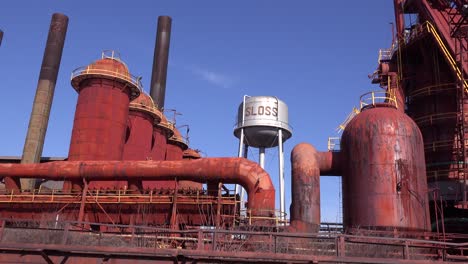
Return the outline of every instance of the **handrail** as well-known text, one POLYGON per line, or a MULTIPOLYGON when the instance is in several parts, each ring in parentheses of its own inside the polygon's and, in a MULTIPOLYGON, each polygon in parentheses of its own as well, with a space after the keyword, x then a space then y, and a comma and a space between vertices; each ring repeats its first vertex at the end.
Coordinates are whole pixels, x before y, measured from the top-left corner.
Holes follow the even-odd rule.
MULTIPOLYGON (((152 193, 148 194, 128 194, 121 190, 116 193, 108 194, 98 190, 92 190, 86 200, 86 203, 91 203, 95 202, 104 203, 117 203, 122 204, 145 203, 157 204, 164 203, 172 203, 173 195, 171 194, 160 194, 156 196, 152 193)), ((75 203, 81 203, 81 193, 62 193, 58 194, 56 190, 52 190, 52 192, 43 193, 37 192, 34 190, 30 193, 16 193, 13 191, 6 191, 0 195, 0 203, 28 203, 32 202, 45 203, 58 203, 62 202, 75 203)), ((211 195, 199 195, 200 191, 197 191, 197 194, 186 194, 180 193, 177 195, 178 199, 178 203, 185 204, 215 204, 218 197, 211 195)), ((231 204, 235 202, 236 198, 235 196, 223 196, 221 199, 221 204, 231 204)))
POLYGON ((422 26, 426 25, 427 27, 428 32, 432 34, 444 54, 450 65, 452 69, 455 73, 459 81, 463 82, 464 89, 468 94, 468 84, 466 80, 464 80, 463 74, 459 67, 458 67, 456 62, 442 40, 435 27, 428 21, 426 21, 422 26))
MULTIPOLYGON (((382 55, 382 51, 386 51, 391 50, 391 57, 397 49, 393 48, 400 46, 400 43, 407 43, 420 33, 426 29, 428 33, 432 35, 441 49, 451 68, 459 81, 463 82, 464 89, 468 94, 468 82, 464 79, 462 71, 458 66, 456 62, 451 53, 443 41, 433 24, 428 21, 421 24, 412 31, 411 34, 399 39, 395 39, 395 40, 392 44, 392 48, 388 49, 383 49, 379 50, 379 64, 382 55)), ((401 55, 401 52, 398 53, 401 55)))
POLYGON ((337 146, 339 147, 340 145, 340 137, 329 137, 328 140, 328 145, 327 143, 328 149, 328 151, 338 151, 337 146))
POLYGON ((137 103, 133 101, 129 104, 130 111, 131 110, 135 110, 145 112, 147 112, 151 114, 159 120, 158 122, 161 121, 162 117, 162 113, 159 111, 157 107, 149 106, 142 103, 137 103))
POLYGON ((456 112, 446 112, 442 113, 432 114, 416 117, 413 117, 414 122, 415 122, 419 125, 421 125, 425 123, 429 123, 431 124, 436 121, 451 119, 456 119, 458 113, 456 112))
POLYGON ((340 125, 336 128, 336 132, 339 133, 343 131, 347 125, 356 115, 360 113, 360 109, 359 111, 356 107, 353 107, 352 111, 340 125))
POLYGON ((99 68, 95 68, 90 65, 88 66, 84 66, 77 68, 73 70, 71 76, 71 80, 72 80, 77 77, 81 76, 90 75, 98 75, 121 79, 122 80, 128 82, 137 88, 140 92, 142 91, 142 87, 141 78, 133 75, 127 72, 125 72, 125 74, 118 71, 113 71, 105 69, 99 68))
POLYGON ((384 91, 373 91, 363 94, 360 98, 360 108, 361 110, 369 106, 375 106, 379 104, 386 104, 394 106, 398 108, 397 100, 395 95, 389 94, 388 92, 384 91))
POLYGON ((252 215, 251 210, 249 209, 241 209, 240 211, 239 220, 247 220, 249 225, 252 225, 253 223, 257 223, 261 220, 270 221, 270 222, 274 222, 276 226, 284 225, 288 225, 290 220, 286 219, 287 213, 285 212, 281 212, 280 210, 276 209, 274 211, 274 216, 260 216, 252 215))
POLYGON ((441 140, 439 141, 433 141, 429 143, 424 144, 424 148, 425 150, 429 150, 432 149, 432 151, 436 151, 437 148, 453 148, 455 140, 441 140))
POLYGON ((456 83, 443 83, 439 84, 436 84, 423 87, 418 89, 412 90, 409 92, 408 96, 413 97, 421 96, 430 95, 434 93, 442 92, 454 89, 455 91, 456 87, 456 83))

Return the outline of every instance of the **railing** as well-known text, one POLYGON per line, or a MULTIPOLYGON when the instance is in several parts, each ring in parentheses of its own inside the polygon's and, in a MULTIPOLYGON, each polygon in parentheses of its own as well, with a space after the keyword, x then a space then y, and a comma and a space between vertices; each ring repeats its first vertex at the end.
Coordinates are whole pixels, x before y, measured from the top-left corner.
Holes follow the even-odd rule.
POLYGON ((360 113, 360 110, 356 109, 358 108, 353 107, 353 109, 351 113, 349 114, 348 115, 344 121, 337 127, 336 132, 339 133, 340 133, 344 130, 347 125, 354 117, 360 113))
POLYGON ((329 137, 327 147, 328 145, 328 151, 339 151, 340 143, 340 137, 329 137))
POLYGON ((83 66, 76 69, 72 71, 71 78, 71 80, 78 77, 82 76, 93 75, 104 76, 108 77, 115 78, 128 82, 134 86, 139 90, 142 91, 142 87, 141 78, 130 74, 131 73, 125 72, 121 73, 123 72, 109 70, 100 68, 94 68, 94 67, 90 65, 91 66, 83 66))
POLYGON ((425 96, 429 96, 437 93, 444 92, 452 90, 456 91, 456 83, 441 83, 443 84, 439 84, 431 85, 417 89, 411 90, 408 95, 411 97, 425 96))
MULTIPOLYGON (((113 192, 96 190, 89 190, 85 203, 94 203, 111 204, 115 203, 124 204, 133 204, 137 203, 152 204, 170 204, 174 202, 174 189, 160 189, 151 191, 145 194, 135 194, 128 190, 117 190, 113 192)), ((82 192, 73 192, 65 193, 60 190, 43 191, 39 190, 32 190, 28 192, 16 192, 13 190, 0 192, 0 203, 29 203, 33 202, 40 203, 81 203, 82 197, 82 192)), ((205 191, 199 190, 193 190, 192 193, 178 193, 177 198, 177 203, 182 204, 217 204, 217 196, 207 195, 205 191)), ((236 200, 235 196, 221 196, 221 204, 235 204, 236 200)))
POLYGON ((381 59, 384 60, 389 57, 391 58, 399 46, 401 46, 401 43, 408 43, 421 36, 424 32, 428 32, 433 36, 435 40, 445 57, 449 65, 455 74, 458 80, 462 82, 464 87, 465 92, 468 92, 468 82, 464 79, 462 71, 458 66, 456 61, 442 39, 434 26, 428 21, 427 21, 422 24, 416 26, 408 33, 404 37, 400 39, 396 39, 392 44, 392 48, 388 49, 383 49, 379 50, 379 57, 378 59, 380 64, 381 59))
MULTIPOLYGON (((268 222, 269 223, 275 223, 275 226, 285 226, 289 225, 289 220, 286 218, 288 213, 282 212, 280 210, 270 211, 266 211, 267 215, 272 213, 275 215, 271 216, 255 216, 252 214, 250 209, 241 209, 240 212, 239 223, 243 222, 249 225, 249 226, 256 223, 268 222)), ((257 213, 259 212, 258 210, 257 213)))
POLYGON ((417 25, 410 33, 406 35, 403 39, 404 43, 408 43, 413 40, 419 37, 422 33, 427 32, 431 34, 434 38, 439 47, 444 55, 449 65, 455 74, 458 80, 463 82, 465 92, 468 92, 468 85, 467 81, 463 77, 462 70, 458 66, 456 61, 442 39, 434 26, 428 21, 427 21, 422 24, 417 25))
POLYGON ((455 140, 440 140, 438 141, 434 141, 427 143, 424 144, 424 150, 426 151, 431 150, 434 152, 435 152, 441 149, 447 149, 447 148, 451 149, 455 148, 455 140))
POLYGON ((372 91, 374 92, 370 92, 363 94, 360 98, 360 106, 361 112, 363 108, 372 107, 374 107, 381 104, 391 105, 397 108, 398 106, 397 100, 395 95, 390 94, 385 91, 372 91))
POLYGON ((392 57, 393 53, 393 50, 391 49, 379 49, 378 63, 380 63, 384 61, 390 61, 392 57))
POLYGON ((461 69, 458 66, 456 61, 452 56, 450 52, 446 46, 445 45, 442 39, 433 25, 429 22, 425 22, 423 25, 433 36, 441 49, 447 60, 452 69, 457 77, 458 80, 463 82, 463 84, 465 92, 468 92, 468 84, 466 80, 464 80, 463 74, 461 69))
POLYGON ((137 110, 145 112, 149 112, 160 119, 161 121, 162 115, 162 114, 156 107, 152 106, 148 106, 144 104, 140 103, 136 103, 133 101, 129 104, 130 109, 137 110))
POLYGON ((114 225, 96 223, 65 221, 40 221, 1 219, 0 240, 0 249, 3 254, 37 254, 38 250, 46 254, 82 253, 82 257, 91 257, 100 256, 138 259, 143 257, 148 258, 161 259, 165 256, 173 256, 172 260, 178 259, 191 260, 196 256, 207 256, 211 261, 228 259, 234 262, 269 262, 291 258, 289 262, 314 263, 327 262, 364 263, 432 263, 432 261, 467 261, 465 253, 468 247, 468 243, 437 242, 435 233, 416 234, 405 237, 394 237, 405 233, 395 233, 367 234, 365 230, 361 230, 360 235, 349 235, 333 233, 298 233, 215 229, 212 225, 192 230, 176 230, 144 226, 114 225), (103 232, 99 230, 114 230, 114 232, 103 232), (124 254, 116 255, 121 249, 124 254), (52 248, 54 250, 42 250, 52 248))
POLYGON ((422 116, 414 117, 413 120, 420 126, 427 124, 431 125, 438 122, 452 120, 456 120, 457 116, 457 112, 447 112, 443 113, 431 114, 422 116))

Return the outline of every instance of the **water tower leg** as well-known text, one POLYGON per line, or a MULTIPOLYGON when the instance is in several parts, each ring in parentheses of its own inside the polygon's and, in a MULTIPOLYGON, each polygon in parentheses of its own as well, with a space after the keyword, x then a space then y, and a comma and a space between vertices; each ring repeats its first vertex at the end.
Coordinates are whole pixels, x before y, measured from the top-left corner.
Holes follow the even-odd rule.
MULTIPOLYGON (((241 192, 240 196, 241 206, 241 210, 244 211, 245 207, 245 203, 242 201, 245 201, 244 196, 245 198, 245 189, 241 186, 240 185, 241 192)), ((242 157, 247 158, 248 156, 248 145, 244 145, 244 151, 243 155, 245 155, 242 157)))
POLYGON ((278 142, 279 152, 278 150, 279 155, 278 160, 279 158, 279 174, 280 194, 280 219, 285 221, 284 217, 285 207, 285 203, 284 182, 284 161, 283 142, 282 131, 280 128, 278 131, 278 142))
MULTIPOLYGON (((235 192, 236 196, 238 193, 240 196, 240 212, 243 212, 244 208, 244 196, 245 190, 243 189, 241 185, 236 184, 235 187, 235 192)), ((239 140, 238 157, 243 157, 244 151, 244 129, 241 129, 240 137, 239 140)))
MULTIPOLYGON (((244 143, 244 130, 242 127, 239 140, 238 157, 242 157, 244 150, 243 151, 244 143)), ((240 185, 236 184, 235 187, 235 193, 238 194, 240 193, 240 189, 242 189, 242 187, 240 185)))
POLYGON ((264 147, 260 147, 259 150, 259 164, 262 169, 266 168, 265 167, 265 149, 264 147))

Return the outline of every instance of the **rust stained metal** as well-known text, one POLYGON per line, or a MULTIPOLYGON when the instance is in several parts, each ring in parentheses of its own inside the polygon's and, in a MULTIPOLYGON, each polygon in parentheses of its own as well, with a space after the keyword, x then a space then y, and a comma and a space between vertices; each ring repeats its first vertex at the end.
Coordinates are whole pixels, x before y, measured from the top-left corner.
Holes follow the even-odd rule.
POLYGON ((320 227, 320 174, 319 165, 316 156, 317 151, 311 144, 302 143, 295 146, 291 153, 292 173, 292 181, 291 185, 292 189, 292 201, 290 211, 291 216, 290 221, 290 225, 295 232, 318 232, 320 227))
MULTIPOLYGON (((151 148, 153 133, 153 119, 149 116, 141 112, 134 111, 130 111, 129 114, 127 132, 127 138, 124 147, 122 160, 149 160, 151 156, 151 148)), ((128 182, 123 181, 119 187, 120 189, 124 189, 126 184, 129 190, 137 191, 142 189, 141 181, 130 179, 128 179, 128 182)))
MULTIPOLYGON (((96 245, 92 246, 72 245, 61 245, 6 243, 1 243, 0 250, 4 253, 0 257, 1 261, 15 262, 26 260, 36 262, 43 261, 42 255, 47 254, 50 258, 55 257, 63 257, 65 260, 72 256, 73 263, 88 263, 91 261, 101 261, 105 260, 114 263, 147 263, 155 260, 159 263, 183 263, 187 262, 196 263, 372 263, 389 264, 410 263, 414 264, 447 263, 453 263, 446 260, 414 259, 388 258, 371 257, 349 256, 330 256, 310 254, 295 254, 264 252, 248 252, 204 250, 153 248, 113 247, 96 245)), ((467 258, 459 258, 463 261, 467 258)))
POLYGON ((320 175, 340 175, 341 171, 340 164, 340 152, 318 152, 312 145, 305 143, 300 143, 294 147, 291 154, 292 172, 292 181, 291 185, 292 189, 292 201, 290 210, 291 216, 291 231, 298 232, 318 232, 320 228, 320 175))
MULTIPOLYGON (((34 163, 39 163, 41 157, 51 109, 57 77, 59 69, 65 40, 68 24, 68 17, 59 13, 54 13, 52 17, 40 72, 37 87, 30 118, 27 134, 24 145, 21 163, 25 164, 34 163)), ((35 181, 30 179, 21 180, 22 189, 31 189, 35 188, 35 181)), ((12 182, 8 181, 9 185, 12 182)))
MULTIPOLYGON (((161 121, 154 124, 153 131, 153 137, 154 143, 151 150, 151 160, 161 161, 166 160, 166 155, 168 144, 168 139, 174 135, 174 129, 173 125, 168 122, 164 114, 161 113, 161 121)), ((161 188, 161 182, 157 181, 150 181, 146 180, 142 182, 143 189, 149 189, 149 190, 161 188)), ((173 189, 175 186, 172 182, 168 185, 173 189)))
POLYGON ((4 33, 1 29, 0 31, 0 46, 1 46, 3 38, 4 33))
POLYGON ((428 195, 422 135, 417 126, 408 116, 394 108, 383 106, 365 109, 348 124, 342 135, 341 146, 342 155, 347 158, 343 160, 343 187, 344 223, 345 229, 356 228, 391 229, 422 231, 429 230, 428 195))
POLYGON ((151 82, 150 90, 150 94, 154 101, 158 109, 164 109, 165 93, 166 88, 167 70, 170 44, 171 26, 172 21, 171 17, 167 16, 159 16, 158 19, 158 23, 156 40, 155 47, 153 62, 151 82))
MULTIPOLYGON (((178 184, 179 188, 184 189, 182 188, 189 189, 202 190, 203 186, 201 183, 189 181, 179 181, 178 184)), ((188 148, 188 149, 183 152, 183 159, 186 160, 196 160, 201 158, 199 151, 188 148)))
MULTIPOLYGON (((127 123, 129 111, 129 102, 136 87, 127 80, 112 77, 114 73, 118 73, 124 76, 129 76, 130 73, 126 65, 121 60, 104 57, 85 68, 91 69, 75 76, 72 80, 72 85, 79 94, 75 114, 68 159, 71 161, 82 160, 122 160, 127 128, 127 123), (94 74, 93 71, 98 71, 100 70, 110 74, 94 74)), ((123 183, 119 182, 106 182, 93 181, 89 182, 89 189, 119 189, 123 183)), ((68 181, 64 183, 64 190, 82 190, 82 184, 81 179, 72 183, 68 181)))
POLYGON ((54 162, 39 164, 0 164, 0 175, 6 177, 19 177, 54 180, 72 180, 76 181, 84 179, 91 181, 96 180, 103 181, 126 180, 130 178, 138 178, 142 180, 169 180, 176 179, 203 182, 213 181, 226 183, 241 184, 248 192, 248 207, 253 216, 274 216, 275 204, 275 190, 270 177, 258 164, 243 158, 205 158, 197 160, 165 161, 74 161, 54 162))
MULTIPOLYGON (((129 112, 129 116, 127 124, 127 132, 126 139, 123 151, 123 160, 150 160, 153 141, 153 124, 160 121, 161 117, 156 113, 154 104, 150 96, 142 92, 135 100, 130 103, 129 112)), ((120 182, 119 189, 126 189, 126 187, 134 192, 138 192, 143 189, 141 181, 137 180, 129 179, 128 182, 124 181, 120 182)))

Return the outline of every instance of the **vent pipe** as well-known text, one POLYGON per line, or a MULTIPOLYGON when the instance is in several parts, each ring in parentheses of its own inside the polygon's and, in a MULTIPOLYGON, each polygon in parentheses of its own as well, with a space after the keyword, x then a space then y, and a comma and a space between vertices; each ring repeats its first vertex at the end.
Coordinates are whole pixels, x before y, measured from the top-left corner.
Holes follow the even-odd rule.
MULTIPOLYGON (((52 17, 42 63, 35 97, 30 118, 28 129, 23 151, 21 163, 24 164, 35 163, 39 163, 42 154, 43 148, 54 92, 62 54, 68 23, 68 17, 62 14, 54 13, 52 17)), ((35 189, 35 180, 25 179, 20 181, 23 189, 35 189)))
POLYGON ((170 42, 171 29, 171 25, 172 19, 168 16, 159 16, 158 19, 158 24, 153 63, 151 82, 150 90, 150 94, 158 109, 162 111, 164 108, 165 94, 168 62, 170 42))
POLYGON ((290 210, 290 230, 294 232, 318 232, 320 228, 320 176, 341 175, 340 152, 318 152, 312 145, 305 143, 300 143, 294 147, 291 153, 292 173, 291 194, 292 198, 290 210))
POLYGON ((0 30, 0 47, 2 42, 3 37, 3 33, 4 34, 2 30, 0 30))

